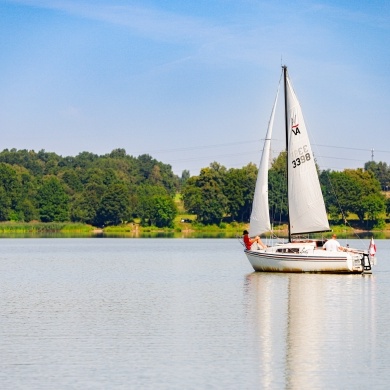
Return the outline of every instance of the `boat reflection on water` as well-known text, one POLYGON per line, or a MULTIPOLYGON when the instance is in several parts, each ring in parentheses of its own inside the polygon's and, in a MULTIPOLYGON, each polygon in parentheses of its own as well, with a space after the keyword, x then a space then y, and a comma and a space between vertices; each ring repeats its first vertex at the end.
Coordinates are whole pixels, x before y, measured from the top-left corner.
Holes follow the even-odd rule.
POLYGON ((348 387, 352 377, 355 381, 360 377, 363 382, 368 379, 372 369, 375 365, 376 328, 375 315, 375 279, 371 274, 364 277, 357 275, 332 275, 254 273, 247 275, 245 283, 248 302, 248 318, 257 344, 259 360, 258 370, 260 388, 316 389, 348 387))

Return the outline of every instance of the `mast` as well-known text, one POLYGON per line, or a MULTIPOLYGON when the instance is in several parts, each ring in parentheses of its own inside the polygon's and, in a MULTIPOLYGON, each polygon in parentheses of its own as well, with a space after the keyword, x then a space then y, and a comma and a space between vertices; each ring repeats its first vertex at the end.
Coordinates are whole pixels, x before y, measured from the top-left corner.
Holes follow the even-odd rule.
POLYGON ((284 79, 284 95, 285 117, 285 129, 286 151, 286 168, 287 190, 287 207, 288 229, 288 241, 291 242, 291 238, 290 219, 289 213, 288 182, 288 154, 289 152, 288 147, 289 125, 288 121, 287 104, 287 66, 283 65, 285 66, 282 66, 284 79))

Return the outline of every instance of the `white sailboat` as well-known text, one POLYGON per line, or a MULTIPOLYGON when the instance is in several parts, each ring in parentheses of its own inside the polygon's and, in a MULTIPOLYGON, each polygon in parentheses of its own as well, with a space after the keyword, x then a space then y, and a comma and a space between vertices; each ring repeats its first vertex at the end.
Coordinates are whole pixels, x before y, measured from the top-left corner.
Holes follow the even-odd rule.
MULTIPOLYGON (((293 239, 294 236, 313 233, 325 232, 330 230, 323 198, 314 159, 301 108, 290 81, 286 66, 283 66, 285 121, 287 159, 288 203, 289 216, 288 227, 288 243, 279 243, 261 250, 255 242, 250 249, 244 249, 247 257, 255 271, 282 272, 354 273, 370 272, 371 268, 370 260, 367 252, 352 249, 331 252, 323 249, 322 240, 300 239, 293 239)), ((250 221, 249 236, 254 237, 271 231, 271 227, 268 203, 268 169, 273 123, 278 94, 277 94, 268 127, 257 179, 250 221)))

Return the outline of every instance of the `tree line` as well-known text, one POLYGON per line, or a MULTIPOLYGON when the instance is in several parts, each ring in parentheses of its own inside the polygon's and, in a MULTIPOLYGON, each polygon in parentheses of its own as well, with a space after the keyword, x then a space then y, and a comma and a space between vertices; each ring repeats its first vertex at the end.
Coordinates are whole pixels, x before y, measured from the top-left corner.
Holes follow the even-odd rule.
POLYGON ((25 150, 5 149, 0 154, 0 221, 21 221, 62 222, 66 221, 79 222, 99 226, 116 225, 139 218, 142 225, 153 225, 158 227, 171 226, 177 213, 174 197, 180 187, 181 179, 172 172, 171 166, 158 161, 146 154, 136 158, 127 154, 124 149, 115 149, 111 153, 101 156, 87 152, 83 152, 74 157, 64 157, 42 150, 38 152, 25 150))
MULTIPOLYGON (((342 172, 326 170, 318 172, 327 211, 333 223, 343 223, 352 214, 356 215, 360 224, 370 228, 375 227, 381 228, 385 225, 384 215, 390 213, 390 200, 386 198, 381 189, 390 189, 390 167, 385 163, 367 162, 364 169, 346 169, 342 172)), ((194 176, 188 179, 182 191, 184 204, 188 211, 197 215, 198 220, 205 224, 218 224, 225 221, 249 222, 252 200, 256 179, 257 169, 252 163, 240 169, 227 169, 214 161, 208 168, 203 168, 198 176, 194 176)), ((271 219, 275 223, 286 223, 287 217, 286 152, 282 152, 273 162, 269 171, 269 203, 271 219)))
MULTIPOLYGON (((0 221, 80 222, 97 226, 117 225, 139 219, 142 226, 172 227, 178 211, 174 200, 175 194, 181 193, 186 212, 196 215, 197 222, 207 225, 225 222, 235 222, 248 223, 250 215, 258 168, 251 163, 241 168, 227 168, 216 162, 205 168, 195 177, 185 170, 180 178, 174 174, 170 165, 160 162, 146 154, 136 157, 127 154, 124 149, 116 149, 105 155, 83 152, 74 157, 63 157, 51 152, 5 149, 0 154, 0 221)), ((390 204, 383 191, 390 189, 390 168, 386 163, 366 162, 364 169, 347 169, 343 171, 318 171, 327 211, 333 223, 340 223, 354 213, 362 224, 380 227, 385 223, 382 215, 390 213, 390 204)), ((269 172, 269 201, 271 218, 274 223, 285 223, 287 219, 286 152, 274 159, 269 172)))

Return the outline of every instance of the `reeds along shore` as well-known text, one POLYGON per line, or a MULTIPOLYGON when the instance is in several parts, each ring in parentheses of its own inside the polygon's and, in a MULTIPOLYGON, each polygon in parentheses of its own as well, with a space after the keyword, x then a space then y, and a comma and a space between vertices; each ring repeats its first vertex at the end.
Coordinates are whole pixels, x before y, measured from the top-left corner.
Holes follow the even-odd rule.
POLYGON ((93 227, 89 225, 78 223, 63 223, 53 222, 49 223, 35 222, 30 222, 26 223, 20 222, 2 222, 0 225, 0 233, 32 233, 55 232, 82 232, 84 233, 93 231, 93 227))
MULTIPOLYGON (((116 226, 109 226, 102 228, 80 223, 67 223, 53 222, 49 223, 35 222, 0 222, 0 234, 30 234, 55 233, 91 235, 112 234, 116 234, 136 236, 145 236, 158 233, 170 235, 174 233, 188 236, 200 234, 207 234, 226 237, 232 237, 241 236, 243 230, 248 228, 248 224, 236 223, 222 223, 219 225, 206 225, 198 224, 194 221, 191 223, 183 222, 176 222, 173 228, 159 228, 152 226, 143 227, 136 223, 129 223, 116 226)), ((390 238, 390 227, 380 231, 358 229, 354 229, 350 227, 340 226, 331 226, 332 232, 337 233, 338 235, 352 238, 357 235, 362 236, 373 235, 377 238, 390 238)), ((285 237, 287 233, 287 228, 283 225, 276 228, 273 232, 280 237, 285 237)), ((327 237, 332 233, 324 233, 319 236, 327 237)))

